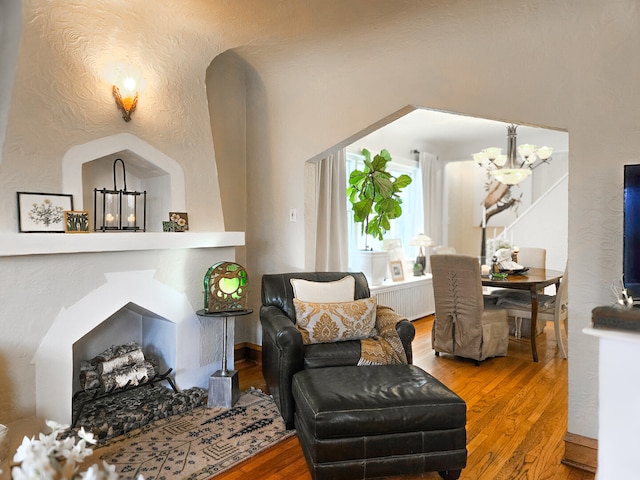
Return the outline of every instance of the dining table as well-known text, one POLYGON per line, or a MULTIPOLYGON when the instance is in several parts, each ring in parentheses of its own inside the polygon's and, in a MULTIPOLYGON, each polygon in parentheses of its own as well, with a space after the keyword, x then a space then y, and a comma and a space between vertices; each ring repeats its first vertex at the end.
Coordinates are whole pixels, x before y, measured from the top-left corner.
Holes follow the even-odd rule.
POLYGON ((513 273, 506 273, 505 278, 497 278, 490 276, 482 276, 482 285, 488 287, 494 287, 529 291, 531 296, 531 349, 534 362, 538 362, 538 356, 536 346, 536 330, 538 311, 538 293, 546 287, 555 284, 556 292, 564 272, 543 268, 529 268, 513 273))

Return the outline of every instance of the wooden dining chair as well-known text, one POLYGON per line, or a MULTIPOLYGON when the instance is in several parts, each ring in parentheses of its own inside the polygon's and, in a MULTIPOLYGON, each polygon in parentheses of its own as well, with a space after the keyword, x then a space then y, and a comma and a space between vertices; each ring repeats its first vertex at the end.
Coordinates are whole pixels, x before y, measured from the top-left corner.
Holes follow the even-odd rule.
MULTIPOLYGON (((538 320, 549 321, 553 321, 555 333, 556 341, 563 357, 567 359, 567 351, 562 339, 562 335, 560 323, 564 323, 565 332, 567 332, 568 312, 568 272, 566 267, 563 276, 557 289, 556 295, 538 295, 538 320)), ((518 319, 531 321, 531 296, 529 292, 513 291, 500 296, 495 304, 502 308, 506 308, 509 316, 518 319)))
MULTIPOLYGON (((518 253, 518 259, 516 263, 528 268, 547 268, 547 248, 529 247, 521 247, 518 253)), ((500 297, 505 294, 509 294, 513 293, 513 290, 506 288, 492 288, 490 287, 485 290, 487 295, 492 298, 500 297)), ((516 324, 520 324, 523 319, 516 319, 516 324)), ((521 337, 516 334, 517 339, 521 337)), ((544 293, 542 291, 538 293, 544 293)), ((541 331, 536 333, 542 333, 541 331)))
POLYGON ((546 248, 526 247, 522 247, 519 249, 517 263, 525 267, 532 268, 546 268, 546 248))

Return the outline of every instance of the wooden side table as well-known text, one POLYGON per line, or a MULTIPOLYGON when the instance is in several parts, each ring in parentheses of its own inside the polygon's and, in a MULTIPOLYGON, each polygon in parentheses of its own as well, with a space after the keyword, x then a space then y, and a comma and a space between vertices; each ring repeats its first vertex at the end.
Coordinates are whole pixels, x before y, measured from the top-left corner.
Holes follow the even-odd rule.
POLYGON ((237 402, 239 395, 238 371, 234 370, 229 370, 227 366, 227 325, 229 317, 236 317, 250 314, 254 311, 250 309, 221 312, 208 312, 204 309, 196 312, 199 317, 223 319, 223 348, 222 369, 217 371, 211 375, 209 380, 208 407, 219 407, 230 408, 237 402))

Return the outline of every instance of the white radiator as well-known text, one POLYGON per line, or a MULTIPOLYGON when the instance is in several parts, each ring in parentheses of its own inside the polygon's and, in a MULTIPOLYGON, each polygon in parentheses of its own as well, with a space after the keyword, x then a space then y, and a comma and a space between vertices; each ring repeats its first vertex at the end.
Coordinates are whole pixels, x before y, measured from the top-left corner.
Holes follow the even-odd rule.
POLYGON ((410 277, 406 280, 399 282, 386 282, 382 285, 370 287, 371 294, 377 296, 378 304, 388 306, 392 308, 401 315, 405 316, 408 320, 414 320, 435 313, 435 304, 433 291, 432 278, 431 274, 425 274, 424 276, 416 277, 410 277))

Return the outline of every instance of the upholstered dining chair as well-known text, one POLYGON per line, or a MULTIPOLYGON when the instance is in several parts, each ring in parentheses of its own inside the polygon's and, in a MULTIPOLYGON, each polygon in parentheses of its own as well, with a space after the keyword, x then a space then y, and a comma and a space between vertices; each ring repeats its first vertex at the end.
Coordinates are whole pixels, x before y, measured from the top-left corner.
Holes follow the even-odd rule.
MULTIPOLYGON (((556 295, 550 295, 538 294, 538 320, 544 322, 553 321, 555 333, 556 341, 563 358, 567 359, 567 352, 562 339, 562 335, 560 323, 564 323, 565 332, 567 331, 568 311, 568 271, 566 267, 557 290, 556 295)), ((496 303, 496 305, 507 309, 510 317, 518 318, 531 321, 531 296, 529 292, 519 291, 512 291, 504 295, 500 296, 496 303)))
MULTIPOLYGON (((538 268, 542 269, 546 268, 546 249, 537 247, 520 247, 519 250, 517 263, 528 268, 538 268)), ((528 337, 530 333, 525 325, 524 332, 522 329, 523 321, 523 317, 515 317, 509 314, 510 332, 515 338, 528 337)), ((490 287, 486 287, 482 290, 491 297, 499 297, 506 294, 509 295, 514 293, 513 289, 496 288, 490 287)), ((544 329, 545 321, 539 318, 535 334, 541 334, 544 329)))
POLYGON ((432 332, 432 346, 438 356, 441 352, 475 360, 477 365, 487 358, 507 355, 509 340, 509 328, 506 309, 497 307, 494 300, 485 301, 483 297, 479 263, 477 257, 452 254, 431 256, 435 307, 435 316, 432 332))
POLYGON ((453 247, 440 245, 433 248, 433 255, 450 254, 455 254, 457 250, 453 247))
MULTIPOLYGON (((260 320, 262 328, 262 370, 269 392, 273 397, 288 429, 294 428, 294 414, 295 408, 292 390, 293 375, 305 369, 356 365, 360 364, 363 351, 362 344, 366 340, 354 339, 309 343, 309 334, 299 328, 295 299, 303 298, 294 289, 292 282, 305 285, 315 289, 324 287, 331 288, 331 285, 344 280, 348 276, 353 277, 355 286, 350 287, 349 298, 356 301, 370 298, 370 291, 365 275, 360 272, 298 272, 294 273, 266 274, 262 277, 260 320)), ((392 311, 387 312, 387 316, 397 316, 395 329, 402 344, 397 347, 403 349, 407 363, 412 363, 412 342, 415 336, 415 328, 411 322, 392 311)), ((340 296, 347 292, 344 287, 340 287, 340 296)), ((331 302, 325 298, 318 302, 331 302)), ((345 298, 341 298, 336 302, 345 302, 345 298)))
POLYGON ((546 248, 528 247, 520 247, 518 254, 518 258, 517 263, 525 267, 532 268, 546 268, 546 248))

